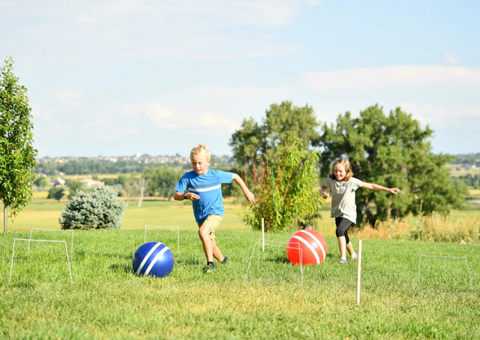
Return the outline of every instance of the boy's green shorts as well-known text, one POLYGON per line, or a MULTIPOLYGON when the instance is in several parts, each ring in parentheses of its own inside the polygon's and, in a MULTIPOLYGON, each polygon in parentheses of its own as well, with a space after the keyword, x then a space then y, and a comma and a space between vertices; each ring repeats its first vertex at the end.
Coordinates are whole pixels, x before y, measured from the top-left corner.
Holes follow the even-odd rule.
POLYGON ((219 226, 223 219, 223 216, 217 215, 210 215, 201 223, 197 223, 199 227, 206 225, 210 230, 209 235, 212 241, 215 241, 216 239, 215 233, 215 229, 219 226))

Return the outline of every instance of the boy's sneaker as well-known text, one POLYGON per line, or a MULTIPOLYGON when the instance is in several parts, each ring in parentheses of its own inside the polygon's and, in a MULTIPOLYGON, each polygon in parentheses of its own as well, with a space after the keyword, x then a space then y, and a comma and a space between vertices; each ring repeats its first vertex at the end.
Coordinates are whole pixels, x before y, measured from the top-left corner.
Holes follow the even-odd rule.
POLYGON ((350 256, 350 260, 353 260, 351 261, 356 260, 358 259, 358 253, 354 253, 354 254, 350 256))
POLYGON ((347 262, 346 258, 341 258, 340 261, 341 265, 342 264, 348 263, 347 262))
POLYGON ((214 264, 208 264, 203 268, 203 272, 206 273, 214 273, 216 272, 216 268, 214 264))
POLYGON ((220 264, 225 265, 229 265, 231 264, 227 257, 224 257, 224 260, 220 262, 220 264))

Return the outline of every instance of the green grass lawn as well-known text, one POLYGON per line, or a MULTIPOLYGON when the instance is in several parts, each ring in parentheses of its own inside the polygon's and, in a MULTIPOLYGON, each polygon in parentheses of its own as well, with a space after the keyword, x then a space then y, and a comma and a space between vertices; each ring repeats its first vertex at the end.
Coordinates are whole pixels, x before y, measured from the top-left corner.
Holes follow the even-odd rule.
MULTIPOLYGON (((239 221, 240 205, 227 202, 225 218, 217 233, 219 246, 232 262, 232 266, 218 267, 216 275, 205 275, 202 271, 205 261, 191 206, 182 202, 145 201, 140 208, 133 201, 128 205, 121 230, 75 231, 72 265, 73 284, 70 282, 64 244, 33 243, 27 256, 27 242, 17 244, 11 284, 8 283, 14 238, 29 238, 31 228, 59 229, 58 219, 66 201, 58 203, 38 196, 9 226, 9 232, 0 234, 0 338, 41 339, 235 339, 320 338, 397 339, 414 338, 465 339, 480 338, 480 244, 470 244, 369 240, 363 240, 362 298, 360 307, 356 304, 355 293, 357 268, 354 262, 340 266, 337 241, 334 235, 334 223, 328 216, 328 209, 323 209, 324 218, 319 231, 327 238, 328 256, 322 265, 304 267, 304 285, 301 284, 300 267, 290 265, 284 248, 267 247, 265 253, 260 253, 258 270, 256 253, 244 285, 243 283, 254 244, 261 236, 239 221), (177 231, 153 229, 148 230, 147 239, 161 241, 172 249, 175 259, 175 266, 170 276, 162 279, 138 277, 133 273, 132 255, 143 242, 145 224, 180 226, 180 252, 177 251, 177 231), (429 255, 466 257, 473 282, 471 285, 464 259, 422 258, 422 271, 419 279, 419 258, 421 254, 429 255)), ((33 238, 65 240, 70 248, 71 233, 34 231, 33 238)), ((287 242, 293 232, 278 234, 267 234, 266 239, 287 242)), ((457 218, 478 216, 478 209, 452 213, 457 218)))
MULTIPOLYGON (((355 302, 357 263, 339 264, 337 239, 327 236, 328 256, 322 265, 304 267, 304 285, 300 283, 300 267, 289 264, 284 249, 269 247, 261 254, 258 269, 255 257, 245 284, 243 282, 254 244, 261 234, 238 226, 225 224, 217 231, 218 243, 233 265, 219 267, 215 275, 204 275, 201 269, 205 261, 198 235, 193 228, 180 229, 180 252, 176 251, 177 233, 166 230, 149 231, 148 238, 164 242, 171 248, 175 257, 175 266, 170 276, 162 279, 138 277, 133 274, 132 255, 143 242, 143 229, 125 230, 75 231, 74 257, 71 261, 74 283, 70 283, 64 245, 32 243, 29 255, 26 254, 27 243, 19 243, 16 249, 11 284, 8 283, 13 238, 28 238, 29 233, 14 231, 1 235, 0 262, 0 338, 43 339, 259 339, 294 339, 333 338, 384 339, 427 338, 451 339, 476 338, 480 337, 480 245, 363 240, 362 298, 360 307, 355 302), (470 281, 464 259, 422 258, 422 272, 419 280, 419 254, 467 257, 473 285, 470 281)), ((70 245, 70 233, 35 232, 34 237, 64 239, 70 245)), ((291 234, 267 234, 268 239, 287 242, 291 234)), ((356 249, 358 240, 353 240, 356 249)))

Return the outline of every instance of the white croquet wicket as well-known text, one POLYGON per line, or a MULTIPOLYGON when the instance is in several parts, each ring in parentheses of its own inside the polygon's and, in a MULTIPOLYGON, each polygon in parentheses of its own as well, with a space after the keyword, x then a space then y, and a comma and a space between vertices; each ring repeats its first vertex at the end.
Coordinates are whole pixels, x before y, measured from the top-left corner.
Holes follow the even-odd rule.
POLYGON ((297 246, 289 246, 287 242, 283 242, 268 240, 262 239, 255 243, 253 249, 252 253, 246 273, 244 279, 243 284, 245 284, 254 254, 257 249, 257 270, 259 270, 260 256, 260 246, 265 247, 265 246, 270 247, 282 248, 289 249, 296 249, 299 251, 300 265, 301 284, 303 284, 303 251, 298 243, 293 242, 289 243, 297 246))
POLYGON ((177 229, 177 251, 180 252, 179 243, 179 226, 165 226, 149 225, 145 225, 144 240, 144 244, 146 241, 147 231, 147 227, 152 228, 162 228, 177 229))
POLYGON ((27 255, 29 254, 30 246, 32 239, 33 230, 44 231, 63 232, 72 232, 71 243, 71 256, 73 261, 73 254, 74 236, 74 230, 66 230, 50 229, 46 229, 32 228, 31 230, 29 244, 28 243, 27 255))
POLYGON ((418 281, 420 280, 421 272, 421 258, 424 257, 436 258, 453 259, 465 259, 465 261, 467 269, 471 284, 473 284, 468 264, 467 259, 466 257, 445 256, 441 256, 429 255, 420 254, 419 257, 419 268, 418 281))
POLYGON ((15 238, 14 241, 13 246, 13 250, 12 255, 10 273, 9 278, 9 282, 10 284, 12 274, 13 266, 15 251, 16 241, 25 241, 30 243, 31 241, 36 242, 55 243, 63 243, 65 246, 65 248, 67 259, 71 283, 73 283, 73 281, 70 262, 68 253, 68 249, 67 242, 65 241, 51 240, 23 239, 15 238))

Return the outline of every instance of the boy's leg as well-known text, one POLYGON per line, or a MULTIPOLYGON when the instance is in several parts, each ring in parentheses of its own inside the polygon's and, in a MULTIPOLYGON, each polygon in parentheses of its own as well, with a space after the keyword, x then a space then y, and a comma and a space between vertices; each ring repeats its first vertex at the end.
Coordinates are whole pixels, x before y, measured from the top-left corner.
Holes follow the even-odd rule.
POLYGON ((201 225, 199 229, 199 236, 202 241, 203 246, 206 257, 208 262, 213 262, 213 255, 220 261, 224 258, 220 250, 216 244, 215 239, 216 239, 214 231, 216 227, 220 224, 222 220, 222 216, 216 215, 209 215, 205 221, 201 225))
POLYGON ((198 231, 200 239, 201 239, 205 255, 206 255, 207 261, 208 262, 213 262, 213 254, 212 241, 210 237, 211 230, 209 226, 205 224, 202 224, 198 231))
POLYGON ((222 262, 224 259, 224 257, 221 251, 217 245, 216 244, 216 240, 212 241, 212 248, 213 256, 220 262, 222 262))

